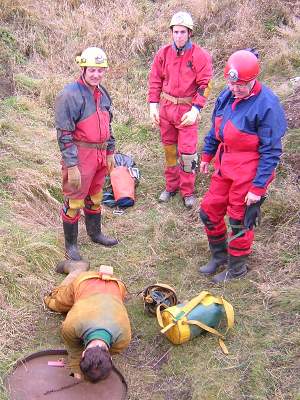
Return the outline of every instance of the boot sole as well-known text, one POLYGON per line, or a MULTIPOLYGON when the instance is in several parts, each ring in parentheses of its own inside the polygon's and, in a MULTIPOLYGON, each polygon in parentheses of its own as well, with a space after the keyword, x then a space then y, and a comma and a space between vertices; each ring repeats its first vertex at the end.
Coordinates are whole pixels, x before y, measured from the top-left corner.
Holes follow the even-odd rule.
POLYGON ((227 263, 222 264, 218 265, 216 269, 215 270, 211 272, 207 272, 201 271, 200 267, 198 270, 199 273, 210 276, 216 274, 219 268, 224 267, 226 268, 227 263))
POLYGON ((101 242, 93 240, 94 239, 91 239, 93 243, 95 243, 101 245, 105 247, 111 247, 115 246, 119 244, 119 242, 114 243, 110 244, 105 244, 101 242))
POLYGON ((229 282, 227 281, 237 280, 241 279, 245 277, 246 274, 247 276, 248 271, 246 271, 246 272, 240 275, 235 277, 233 276, 229 278, 226 277, 226 275, 224 280, 216 281, 213 279, 212 278, 212 282, 216 284, 220 283, 229 282))

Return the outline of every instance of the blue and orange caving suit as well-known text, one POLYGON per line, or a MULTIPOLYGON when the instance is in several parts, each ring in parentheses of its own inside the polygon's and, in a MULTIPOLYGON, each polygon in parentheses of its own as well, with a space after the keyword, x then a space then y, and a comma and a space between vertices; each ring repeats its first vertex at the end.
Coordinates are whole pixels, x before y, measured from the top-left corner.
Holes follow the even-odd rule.
MULTIPOLYGON (((215 156, 215 170, 212 176, 210 186, 201 203, 200 214, 205 224, 206 233, 211 244, 216 244, 226 240, 226 226, 223 218, 227 212, 232 227, 242 225, 246 208, 245 197, 248 192, 261 196, 265 194, 268 186, 274 177, 275 169, 278 164, 282 151, 281 139, 287 128, 284 112, 278 99, 270 89, 256 81, 254 86, 249 96, 243 99, 235 99, 229 89, 225 89, 217 99, 212 118, 212 127, 205 138, 202 156, 202 161, 210 162, 215 156)), ((250 230, 229 242, 228 253, 234 256, 241 256, 250 254, 254 235, 253 230, 250 230)), ((232 237, 236 231, 233 227, 232 237)))
POLYGON ((180 126, 181 120, 184 113, 190 111, 192 105, 201 110, 205 104, 210 90, 210 84, 212 76, 212 64, 210 55, 203 49, 189 40, 182 52, 178 52, 174 44, 163 47, 156 54, 152 65, 149 77, 149 82, 148 103, 160 103, 160 126, 161 140, 164 147, 165 155, 165 168, 166 190, 169 192, 175 192, 179 189, 183 197, 189 196, 194 193, 196 167, 190 172, 185 172, 182 160, 182 155, 191 155, 196 154, 198 141, 198 123, 188 126, 180 126), (162 92, 177 98, 182 98, 189 99, 186 104, 176 104, 164 98, 162 92), (180 163, 180 167, 177 163, 179 157, 180 163))
POLYGON ((79 210, 83 207, 86 214, 96 214, 101 212, 102 189, 107 171, 106 156, 114 153, 115 140, 112 134, 111 122, 112 118, 110 97, 104 87, 100 85, 92 92, 81 78, 75 82, 66 85, 56 98, 55 112, 58 143, 62 154, 62 165, 63 191, 65 198, 62 214, 63 220, 70 223, 76 223, 80 216, 79 210), (80 190, 74 190, 68 183, 68 175, 67 168, 75 165, 79 168, 81 175, 81 186, 80 190))
POLYGON ((68 365, 72 373, 80 373, 80 362, 82 353, 86 345, 93 339, 100 339, 106 342, 112 354, 120 352, 128 347, 131 339, 131 328, 127 312, 123 302, 127 292, 125 285, 119 280, 113 277, 105 276, 98 272, 89 271, 80 273, 73 281, 66 285, 62 284, 56 288, 49 294, 45 296, 44 301, 48 308, 57 312, 68 313, 62 325, 62 336, 68 352, 68 365))

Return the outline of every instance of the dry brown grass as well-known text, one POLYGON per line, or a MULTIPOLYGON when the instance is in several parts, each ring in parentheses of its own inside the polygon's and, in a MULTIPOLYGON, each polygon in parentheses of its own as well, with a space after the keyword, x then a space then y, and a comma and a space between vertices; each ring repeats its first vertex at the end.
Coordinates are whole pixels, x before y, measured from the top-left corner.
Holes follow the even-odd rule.
POLYGON ((100 44, 107 52, 111 68, 107 78, 107 84, 113 96, 117 110, 116 117, 121 121, 132 119, 139 122, 145 118, 146 83, 148 70, 154 53, 161 44, 169 41, 168 25, 172 13, 184 8, 193 14, 195 22, 195 41, 208 48, 213 55, 217 75, 223 67, 224 60, 234 50, 245 47, 256 47, 262 54, 263 68, 274 74, 278 74, 278 63, 284 60, 286 75, 290 74, 299 60, 297 53, 299 49, 299 22, 292 14, 297 12, 293 3, 276 0, 251 1, 245 0, 238 3, 232 0, 212 1, 180 1, 176 0, 151 2, 144 0, 138 2, 133 0, 124 2, 120 0, 109 3, 90 0, 84 1, 61 1, 49 2, 45 0, 40 1, 37 6, 35 0, 13 3, 1 0, 3 26, 13 30, 19 51, 30 61, 21 70, 30 76, 43 79, 43 86, 41 98, 47 106, 51 105, 58 88, 67 80, 76 75, 78 70, 73 59, 85 46, 100 44), (289 44, 287 47, 287 36, 289 36, 289 44))
MULTIPOLYGON (((151 2, 147 0, 105 2, 101 0, 17 1, 0 0, 0 14, 3 29, 15 36, 15 41, 4 35, 8 42, 3 42, 0 29, 0 44, 11 61, 13 86, 5 94, 14 93, 18 97, 4 99, 0 104, 1 119, 0 124, 0 260, 0 316, 2 332, 0 336, 0 372, 2 377, 18 357, 40 348, 62 346, 58 328, 62 318, 42 308, 42 295, 61 279, 54 272, 54 264, 63 257, 63 239, 59 213, 60 191, 59 158, 52 118, 53 100, 58 90, 78 73, 73 56, 87 45, 101 44, 109 56, 110 68, 106 84, 113 96, 115 107, 115 129, 119 150, 132 155, 141 169, 142 179, 137 191, 137 205, 121 216, 115 216, 110 209, 104 209, 104 231, 120 238, 121 244, 112 249, 99 248, 88 240, 81 220, 80 225, 80 245, 84 256, 88 257, 93 268, 102 263, 114 265, 116 273, 127 283, 131 293, 128 304, 134 339, 125 355, 115 359, 129 382, 130 400, 178 400, 248 400, 252 399, 291 400, 297 399, 299 368, 296 357, 299 341, 299 256, 298 213, 300 202, 295 159, 299 146, 298 110, 292 106, 300 99, 288 79, 299 74, 299 22, 295 17, 297 1, 259 0, 184 1, 176 0, 151 2), (286 148, 276 184, 272 187, 269 201, 264 205, 263 226, 257 229, 257 240, 250 261, 251 271, 245 280, 233 282, 223 287, 213 287, 208 280, 197 273, 197 267, 206 261, 208 254, 206 238, 198 222, 197 211, 188 212, 183 209, 181 198, 175 197, 169 207, 157 203, 157 195, 163 186, 163 158, 157 132, 150 128, 145 104, 147 75, 153 55, 157 48, 169 40, 168 25, 171 14, 181 8, 193 13, 196 24, 195 41, 206 46, 214 56, 216 71, 216 83, 208 106, 203 114, 201 140, 208 127, 215 96, 223 86, 222 75, 224 57, 237 48, 255 46, 261 51, 264 77, 280 96, 287 99, 286 106, 292 130, 285 140, 286 148), (172 346, 160 334, 154 320, 144 316, 141 301, 135 294, 149 283, 157 280, 165 281, 175 286, 181 300, 189 299, 203 289, 209 289, 218 294, 223 294, 234 304, 236 312, 236 327, 228 342, 230 353, 227 358, 221 353, 214 338, 207 336, 178 347, 172 346)), ((202 177, 197 180, 198 197, 202 198, 209 180, 202 177)))

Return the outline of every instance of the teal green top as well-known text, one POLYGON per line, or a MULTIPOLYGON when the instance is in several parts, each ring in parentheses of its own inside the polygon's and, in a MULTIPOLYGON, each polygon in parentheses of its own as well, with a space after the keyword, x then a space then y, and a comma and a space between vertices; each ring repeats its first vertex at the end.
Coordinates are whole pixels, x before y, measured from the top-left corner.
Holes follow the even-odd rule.
POLYGON ((84 334, 82 338, 84 343, 84 347, 86 347, 92 340, 96 340, 98 339, 102 340, 106 343, 108 347, 110 347, 112 343, 112 336, 107 330, 103 329, 93 329, 95 330, 88 329, 84 334))

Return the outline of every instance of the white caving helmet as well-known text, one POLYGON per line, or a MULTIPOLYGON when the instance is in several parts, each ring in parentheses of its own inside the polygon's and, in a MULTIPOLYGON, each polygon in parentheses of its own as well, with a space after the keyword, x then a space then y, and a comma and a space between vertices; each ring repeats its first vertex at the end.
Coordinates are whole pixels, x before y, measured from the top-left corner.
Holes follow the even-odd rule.
POLYGON ((95 47, 88 47, 83 51, 81 55, 76 57, 76 62, 82 67, 97 67, 108 68, 108 66, 107 57, 105 53, 101 48, 95 47))
POLYGON ((170 23, 170 27, 171 29, 176 25, 183 26, 193 31, 193 21, 191 16, 189 13, 182 11, 180 11, 173 15, 173 16, 170 23))

